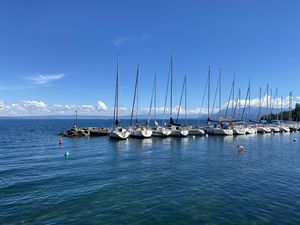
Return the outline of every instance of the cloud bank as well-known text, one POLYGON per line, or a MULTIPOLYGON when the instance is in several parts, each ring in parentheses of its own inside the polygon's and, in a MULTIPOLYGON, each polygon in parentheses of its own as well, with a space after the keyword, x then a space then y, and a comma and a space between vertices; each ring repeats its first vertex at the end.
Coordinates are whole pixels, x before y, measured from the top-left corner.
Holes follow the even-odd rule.
MULTIPOLYGON (((104 116, 113 117, 113 107, 109 107, 100 99, 95 105, 87 104, 80 105, 66 104, 56 104, 50 105, 38 100, 20 101, 10 104, 0 100, 0 116, 57 116, 74 115, 76 109, 79 115, 86 116, 104 116)), ((204 115, 208 112, 205 105, 202 110, 200 107, 194 108, 189 108, 186 113, 189 115, 196 115, 200 113, 204 115)), ((119 106, 119 116, 129 116, 131 113, 131 108, 129 107, 119 106)), ((250 101, 251 107, 259 107, 260 103, 259 99, 255 98, 250 101)), ((289 105, 289 98, 285 97, 282 102, 282 108, 287 109, 289 105)), ((140 108, 139 111, 140 115, 148 115, 149 108, 140 108)), ((274 100, 274 110, 281 107, 280 100, 279 98, 274 100), (278 108, 277 105, 277 99, 278 101, 278 108)), ((292 108, 298 102, 300 102, 300 96, 298 96, 293 98, 292 108)), ((164 107, 157 107, 156 110, 157 114, 162 115, 164 110, 164 107)), ((173 109, 173 117, 176 118, 179 106, 175 106, 173 109)), ((266 107, 267 97, 268 96, 264 96, 262 103, 262 107, 266 107)), ((180 108, 180 116, 182 117, 185 112, 184 108, 180 108)), ((243 108, 246 100, 240 100, 241 108, 243 108)), ((228 103, 223 103, 221 110, 226 109, 228 103)), ((170 110, 167 107, 165 113, 168 118, 170 110)), ((215 108, 213 113, 217 113, 220 109, 215 108)), ((232 102, 230 102, 230 111, 231 107, 232 102)), ((153 116, 153 110, 152 113, 153 116)))

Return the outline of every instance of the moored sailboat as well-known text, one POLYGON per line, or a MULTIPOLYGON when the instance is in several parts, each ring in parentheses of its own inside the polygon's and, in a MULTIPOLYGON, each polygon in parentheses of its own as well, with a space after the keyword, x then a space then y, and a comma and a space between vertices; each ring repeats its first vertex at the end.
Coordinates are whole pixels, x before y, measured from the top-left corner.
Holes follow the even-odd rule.
POLYGON ((118 97, 119 93, 119 62, 118 58, 119 58, 117 55, 117 65, 116 82, 115 97, 114 110, 113 125, 112 129, 108 132, 110 138, 114 139, 125 140, 127 139, 130 133, 124 128, 120 126, 119 125, 119 120, 118 116, 119 112, 118 113, 119 107, 119 101, 118 97))
POLYGON ((138 107, 139 109, 138 100, 138 91, 139 75, 140 67, 138 66, 137 70, 135 86, 133 102, 132 109, 130 124, 130 126, 128 130, 130 132, 130 136, 132 137, 139 138, 150 138, 152 135, 152 131, 148 124, 146 126, 142 125, 141 126, 139 122, 138 107), (133 114, 136 107, 136 121, 135 119, 136 124, 134 128, 133 126, 132 128, 133 114))

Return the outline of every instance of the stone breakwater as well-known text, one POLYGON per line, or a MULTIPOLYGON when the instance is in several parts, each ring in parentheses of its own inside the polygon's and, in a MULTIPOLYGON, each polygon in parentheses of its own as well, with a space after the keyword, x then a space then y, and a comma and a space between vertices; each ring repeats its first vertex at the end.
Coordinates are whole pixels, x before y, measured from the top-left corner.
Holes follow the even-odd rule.
POLYGON ((103 136, 108 135, 108 130, 110 129, 106 128, 91 127, 83 128, 78 128, 74 127, 76 128, 69 129, 58 134, 65 137, 88 137, 103 136))

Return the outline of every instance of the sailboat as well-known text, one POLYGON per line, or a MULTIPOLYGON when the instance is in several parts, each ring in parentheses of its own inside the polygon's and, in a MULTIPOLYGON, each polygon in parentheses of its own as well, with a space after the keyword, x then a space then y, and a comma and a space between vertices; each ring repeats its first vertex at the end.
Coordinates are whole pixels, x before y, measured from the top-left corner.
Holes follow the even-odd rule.
POLYGON ((119 124, 119 120, 118 115, 119 117, 118 109, 119 111, 119 101, 118 97, 119 93, 119 56, 117 56, 117 66, 116 81, 115 98, 114 109, 113 126, 109 133, 110 138, 116 139, 123 140, 127 139, 130 133, 124 128, 120 127, 119 124))
MULTIPOLYGON (((210 123, 211 123, 210 114, 210 81, 211 77, 210 72, 210 68, 209 66, 208 77, 208 114, 208 118, 207 120, 208 124, 209 125, 203 128, 205 132, 205 133, 215 135, 233 135, 233 130, 229 128, 228 123, 228 121, 224 120, 220 120, 212 126, 210 123)), ((221 98, 221 95, 220 96, 221 98)))
MULTIPOLYGON (((257 124, 256 130, 257 128, 257 133, 265 134, 266 133, 271 133, 271 129, 263 124, 257 124)), ((269 84, 267 84, 267 85, 264 96, 266 96, 267 103, 266 116, 265 116, 267 121, 268 120, 267 116, 268 112, 268 109, 269 105, 268 107, 269 96, 268 92, 269 88, 269 84)), ((258 118, 257 120, 259 119, 259 115, 260 115, 261 108, 264 102, 264 99, 261 99, 261 90, 260 92, 260 105, 259 112, 257 118, 258 118)))
POLYGON ((154 126, 152 130, 152 136, 157 137, 168 137, 170 134, 171 132, 172 131, 164 126, 160 126, 156 120, 156 78, 157 76, 155 74, 154 80, 152 94, 150 107, 147 124, 149 125, 150 123, 150 117, 152 106, 152 101, 154 97, 154 126))
POLYGON ((139 122, 139 118, 138 111, 139 107, 138 103, 139 99, 138 100, 138 95, 139 89, 138 91, 139 75, 140 68, 138 65, 137 71, 135 85, 134 95, 132 109, 130 124, 129 132, 131 137, 140 138, 150 138, 152 135, 152 131, 148 124, 145 126, 140 124, 139 122), (133 117, 134 110, 136 110, 136 118, 135 123, 136 121, 135 127, 132 127, 133 117))
POLYGON ((173 95, 172 97, 173 81, 173 54, 171 54, 170 72, 170 119, 169 126, 171 131, 170 136, 177 137, 186 137, 188 134, 188 129, 185 127, 181 127, 180 124, 174 122, 172 112, 172 101, 173 95))

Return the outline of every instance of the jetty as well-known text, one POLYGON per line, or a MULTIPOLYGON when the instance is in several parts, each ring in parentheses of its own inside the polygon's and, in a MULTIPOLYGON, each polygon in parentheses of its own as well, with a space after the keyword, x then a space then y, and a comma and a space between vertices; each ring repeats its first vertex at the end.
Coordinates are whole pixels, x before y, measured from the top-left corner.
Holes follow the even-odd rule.
POLYGON ((107 128, 99 127, 101 128, 95 127, 93 127, 79 128, 75 126, 72 126, 74 127, 70 129, 59 133, 60 136, 69 137, 91 137, 104 136, 108 135, 109 129, 107 128))

